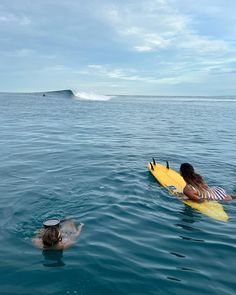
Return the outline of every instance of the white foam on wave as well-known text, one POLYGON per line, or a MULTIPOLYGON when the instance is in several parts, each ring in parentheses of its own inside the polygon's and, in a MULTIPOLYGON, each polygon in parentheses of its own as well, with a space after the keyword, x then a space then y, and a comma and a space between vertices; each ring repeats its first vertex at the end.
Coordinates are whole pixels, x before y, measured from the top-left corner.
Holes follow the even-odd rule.
POLYGON ((90 92, 90 93, 78 91, 75 91, 74 94, 76 99, 81 100, 99 101, 109 101, 114 96, 103 95, 90 92))

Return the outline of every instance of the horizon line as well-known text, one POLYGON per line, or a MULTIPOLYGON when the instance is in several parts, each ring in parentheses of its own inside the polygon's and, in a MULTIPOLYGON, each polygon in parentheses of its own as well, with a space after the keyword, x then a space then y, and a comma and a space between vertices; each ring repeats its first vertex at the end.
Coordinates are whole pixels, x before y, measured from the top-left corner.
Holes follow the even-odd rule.
MULTIPOLYGON (((113 96, 121 97, 123 96, 127 96, 132 97, 130 96, 141 97, 236 97, 236 94, 222 95, 185 95, 187 94, 179 95, 158 94, 154 95, 156 94, 107 94, 88 92, 84 92, 86 93, 90 93, 98 95, 113 96)), ((72 93, 75 97, 76 96, 75 92, 77 91, 70 89, 59 89, 57 90, 52 90, 28 91, 0 91, 0 94, 38 94, 59 92, 63 92, 67 91, 72 93)))

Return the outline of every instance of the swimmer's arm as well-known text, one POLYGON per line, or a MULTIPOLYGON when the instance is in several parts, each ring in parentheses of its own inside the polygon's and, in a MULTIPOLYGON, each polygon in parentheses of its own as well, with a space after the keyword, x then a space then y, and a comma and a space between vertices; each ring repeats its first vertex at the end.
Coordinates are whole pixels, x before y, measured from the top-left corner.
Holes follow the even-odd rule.
POLYGON ((36 237, 32 239, 32 242, 35 247, 42 249, 43 247, 42 240, 40 238, 36 237))
POLYGON ((79 236, 81 232, 84 225, 84 223, 80 223, 79 227, 78 227, 76 232, 75 235, 77 238, 79 236))
POLYGON ((40 229, 35 232, 35 236, 32 240, 32 243, 35 247, 40 248, 42 249, 43 247, 42 238, 44 229, 42 228, 40 229))
POLYGON ((201 199, 198 194, 197 192, 187 185, 186 185, 183 191, 183 192, 190 200, 200 203, 204 201, 204 199, 201 199))
POLYGON ((68 248, 74 244, 76 240, 77 237, 79 236, 84 225, 82 222, 79 227, 77 229, 76 233, 70 235, 70 237, 68 237, 68 239, 63 243, 63 247, 64 249, 68 248))

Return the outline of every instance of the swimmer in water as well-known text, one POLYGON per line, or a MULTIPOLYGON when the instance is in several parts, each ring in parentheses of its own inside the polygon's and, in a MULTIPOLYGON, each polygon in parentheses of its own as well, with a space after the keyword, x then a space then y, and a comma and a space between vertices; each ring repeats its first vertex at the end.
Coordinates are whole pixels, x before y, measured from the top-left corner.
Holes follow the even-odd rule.
POLYGON ((184 179, 186 183, 186 185, 183 190, 183 193, 190 199, 196 202, 202 202, 205 200, 227 201, 235 198, 235 196, 227 194, 225 190, 219 187, 209 187, 205 181, 204 180, 202 176, 196 173, 192 165, 188 163, 183 163, 180 167, 180 173, 184 179))
POLYGON ((79 236, 84 225, 83 223, 80 223, 79 227, 77 228, 74 222, 71 220, 60 221, 59 219, 52 219, 46 220, 43 224, 43 228, 40 229, 35 236, 32 241, 37 248, 44 249, 61 250, 66 249, 73 245, 76 241, 76 238, 79 236))

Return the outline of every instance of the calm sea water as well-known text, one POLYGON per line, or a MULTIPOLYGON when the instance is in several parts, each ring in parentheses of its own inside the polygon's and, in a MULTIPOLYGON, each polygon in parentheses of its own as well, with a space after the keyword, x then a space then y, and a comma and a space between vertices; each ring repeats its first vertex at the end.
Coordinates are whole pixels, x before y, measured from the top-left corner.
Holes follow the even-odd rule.
POLYGON ((107 101, 82 101, 74 99, 65 93, 56 93, 44 97, 40 94, 0 94, 0 150, 1 154, 0 177, 0 232, 1 249, 0 254, 0 294, 42 294, 79 294, 83 295, 162 294, 235 294, 236 286, 235 280, 236 270, 235 256, 236 246, 236 201, 225 203, 224 207, 230 217, 228 224, 213 220, 189 208, 162 189, 148 171, 146 166, 153 156, 160 162, 168 160, 172 169, 178 169, 181 162, 191 162, 199 173, 204 175, 210 185, 220 185, 230 193, 236 193, 236 127, 235 122, 236 100, 224 98, 207 98, 115 97, 107 101), (31 239, 46 217, 74 217, 77 223, 84 222, 85 226, 74 247, 62 252, 46 253, 31 246, 31 239))

